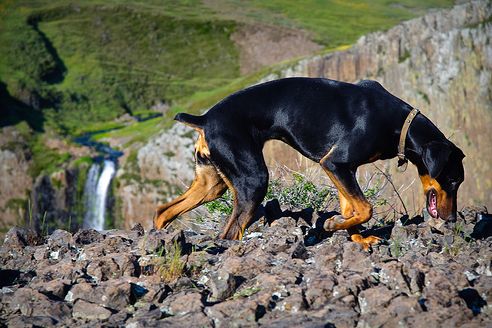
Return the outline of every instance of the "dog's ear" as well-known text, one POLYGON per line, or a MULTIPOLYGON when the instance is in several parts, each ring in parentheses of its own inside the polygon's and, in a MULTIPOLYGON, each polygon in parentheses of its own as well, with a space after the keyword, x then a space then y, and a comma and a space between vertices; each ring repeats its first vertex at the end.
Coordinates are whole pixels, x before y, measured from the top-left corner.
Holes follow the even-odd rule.
POLYGON ((455 146, 454 149, 455 156, 458 157, 459 160, 463 160, 466 157, 462 150, 455 146))
POLYGON ((429 173, 431 178, 435 179, 440 174, 447 162, 452 151, 450 144, 445 142, 437 141, 433 141, 426 144, 422 147, 422 158, 423 162, 429 173))

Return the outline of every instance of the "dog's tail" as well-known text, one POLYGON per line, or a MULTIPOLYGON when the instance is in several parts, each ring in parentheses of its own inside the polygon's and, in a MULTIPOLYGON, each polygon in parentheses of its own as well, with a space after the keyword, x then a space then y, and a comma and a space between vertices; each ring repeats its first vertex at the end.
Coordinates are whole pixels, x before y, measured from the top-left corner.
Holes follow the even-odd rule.
POLYGON ((197 116, 185 113, 179 113, 175 116, 175 120, 194 128, 203 130, 205 123, 205 121, 204 116, 197 116))

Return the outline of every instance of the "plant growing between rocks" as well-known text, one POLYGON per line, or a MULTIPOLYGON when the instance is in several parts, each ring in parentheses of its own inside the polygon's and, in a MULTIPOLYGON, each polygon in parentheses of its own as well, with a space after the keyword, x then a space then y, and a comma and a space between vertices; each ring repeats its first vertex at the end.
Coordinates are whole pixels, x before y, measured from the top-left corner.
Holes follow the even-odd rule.
POLYGON ((166 252, 165 248, 161 247, 157 255, 156 262, 155 271, 160 277, 163 282, 168 283, 174 282, 178 279, 183 275, 186 263, 181 260, 182 251, 180 245, 175 241, 170 249, 166 252))

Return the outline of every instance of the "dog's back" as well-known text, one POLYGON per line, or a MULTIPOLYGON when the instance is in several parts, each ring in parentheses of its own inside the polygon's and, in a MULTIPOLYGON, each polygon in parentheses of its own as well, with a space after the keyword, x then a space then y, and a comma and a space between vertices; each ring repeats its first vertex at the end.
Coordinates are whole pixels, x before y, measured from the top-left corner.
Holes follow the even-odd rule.
POLYGON ((372 131, 389 131, 384 129, 393 120, 400 120, 406 114, 404 108, 411 108, 410 106, 387 91, 377 82, 366 80, 353 84, 319 78, 288 78, 256 85, 233 94, 218 103, 202 116, 194 116, 187 114, 178 114, 176 120, 202 128, 205 132, 206 139, 217 140, 228 136, 237 139, 250 139, 254 142, 262 145, 268 139, 278 139, 286 142, 305 156, 318 162, 334 144, 340 144, 341 140, 348 138, 361 140, 353 140, 352 144, 365 145, 360 151, 363 159, 364 148, 372 153, 377 145, 394 141, 391 134, 373 133, 374 138, 368 139, 372 131))

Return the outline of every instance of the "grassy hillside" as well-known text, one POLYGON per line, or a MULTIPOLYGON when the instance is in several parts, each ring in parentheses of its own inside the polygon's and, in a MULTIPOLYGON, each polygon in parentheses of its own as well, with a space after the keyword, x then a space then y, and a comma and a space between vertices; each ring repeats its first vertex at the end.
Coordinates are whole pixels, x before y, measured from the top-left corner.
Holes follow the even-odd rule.
POLYGON ((439 8, 451 6, 455 1, 443 0, 352 0, 348 1, 338 0, 271 0, 267 1, 257 0, 248 1, 234 0, 225 1, 221 0, 210 0, 206 2, 209 7, 229 18, 250 23, 261 22, 265 24, 272 24, 289 28, 303 29, 311 33, 314 40, 328 48, 333 48, 343 45, 352 44, 361 35, 378 30, 385 30, 403 21, 422 15, 431 8, 439 8))
POLYGON ((15 13, 27 12, 27 14, 9 15, 4 23, 0 43, 11 45, 1 50, 0 76, 12 96, 22 99, 33 107, 42 107, 49 123, 61 132, 71 134, 80 132, 82 123, 90 123, 110 120, 126 112, 131 114, 148 108, 157 103, 174 102, 197 91, 210 89, 225 83, 239 75, 237 52, 230 38, 235 26, 230 22, 175 16, 165 13, 156 15, 146 8, 141 9, 119 5, 84 4, 80 6, 51 5, 42 9, 27 9, 20 5, 15 13))
MULTIPOLYGON (((0 1, 0 94, 2 108, 0 127, 26 121, 37 131, 52 129, 63 135, 74 135, 108 126, 107 123, 124 114, 145 114, 153 105, 165 103, 171 105, 171 113, 180 110, 199 111, 229 93, 255 81, 258 74, 242 77, 239 73, 239 52, 230 35, 244 24, 273 25, 306 31, 313 39, 328 49, 352 43, 361 35, 374 30, 385 29, 403 20, 416 16, 431 7, 449 6, 453 2, 443 0, 421 1, 335 1, 303 1, 285 0, 263 1, 213 0, 209 1, 189 0, 178 1, 94 0, 67 2, 59 0, 6 1, 0 1)), ((143 132, 142 139, 154 132, 158 119, 125 129, 122 134, 143 132)), ((120 125, 110 122, 111 127, 120 125)))

